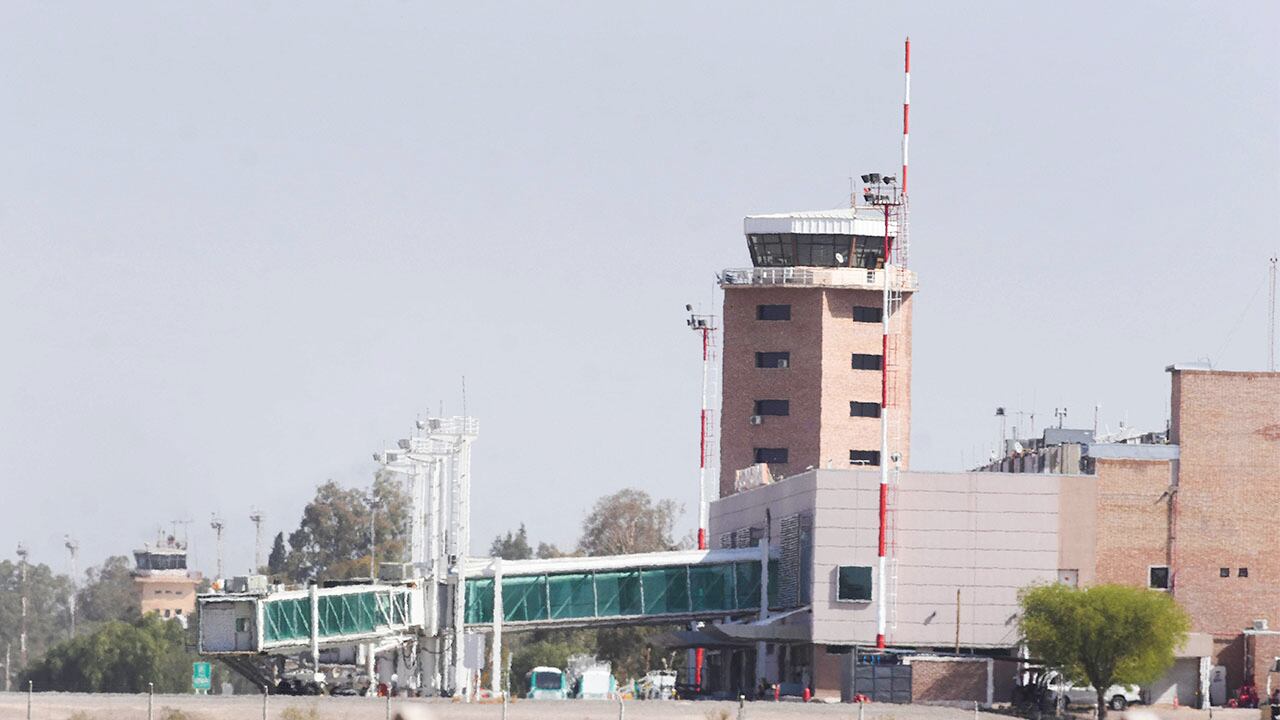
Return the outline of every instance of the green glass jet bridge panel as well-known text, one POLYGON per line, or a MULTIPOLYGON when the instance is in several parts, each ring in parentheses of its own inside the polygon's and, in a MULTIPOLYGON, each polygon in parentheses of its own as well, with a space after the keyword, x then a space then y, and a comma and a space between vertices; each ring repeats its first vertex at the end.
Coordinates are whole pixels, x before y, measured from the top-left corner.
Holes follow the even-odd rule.
MULTIPOLYGON (((411 592, 408 588, 384 587, 375 589, 354 591, 344 588, 318 590, 316 616, 319 642, 324 643, 347 638, 384 635, 391 631, 408 629, 411 625, 411 592)), ((305 594, 286 597, 267 597, 262 599, 262 648, 310 642, 312 619, 311 597, 305 594)))
MULTIPOLYGON (((757 612, 760 608, 760 561, 739 561, 713 564, 690 564, 659 567, 552 573, 503 575, 502 580, 503 624, 520 626, 543 626, 615 623, 622 618, 639 622, 719 617, 757 612)), ((493 623, 494 603, 494 577, 467 579, 465 622, 469 625, 487 625, 493 623)), ((778 562, 773 559, 770 563, 770 606, 777 606, 778 562)))

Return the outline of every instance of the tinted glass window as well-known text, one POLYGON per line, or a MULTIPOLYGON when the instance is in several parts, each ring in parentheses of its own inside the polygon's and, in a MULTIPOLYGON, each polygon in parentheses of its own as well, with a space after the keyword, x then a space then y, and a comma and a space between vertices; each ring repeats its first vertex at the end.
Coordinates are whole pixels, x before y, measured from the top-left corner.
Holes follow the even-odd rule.
POLYGON ((756 368, 784 368, 789 367, 790 352, 756 352, 756 368))
POLYGON ((867 566, 839 566, 838 573, 837 599, 844 601, 870 601, 872 597, 872 568, 867 566))
POLYGON ((789 416, 789 400, 757 400, 755 403, 755 410, 754 414, 758 415, 789 416))
POLYGON ((1169 589, 1169 568, 1166 566, 1154 566, 1149 569, 1149 587, 1155 589, 1169 589))
POLYGON ((788 448, 754 448, 755 463, 784 464, 788 462, 788 448))
POLYGON ((879 466, 880 462, 880 451, 850 450, 850 463, 857 465, 866 465, 879 466))
POLYGON ((882 356, 877 354, 853 354, 851 363, 852 369, 863 370, 882 370, 882 356))
POLYGON ((777 320, 786 321, 791 319, 791 305, 759 305, 757 308, 757 320, 777 320))
POLYGON ((880 323, 882 319, 881 309, 876 307, 854 306, 852 315, 855 322, 876 323, 880 323))
POLYGON ((879 403, 850 401, 850 416, 855 417, 867 417, 876 418, 880 417, 881 411, 881 407, 879 403))

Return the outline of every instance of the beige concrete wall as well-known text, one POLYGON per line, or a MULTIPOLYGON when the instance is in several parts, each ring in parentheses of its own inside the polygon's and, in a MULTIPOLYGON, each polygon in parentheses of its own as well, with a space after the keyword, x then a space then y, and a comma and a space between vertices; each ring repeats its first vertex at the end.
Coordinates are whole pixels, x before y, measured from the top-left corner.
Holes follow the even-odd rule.
MULTIPOLYGON (((901 473, 898 492, 893 496, 897 571, 896 628, 889 627, 889 643, 946 647, 955 641, 956 589, 961 591, 960 643, 965 646, 1011 647, 1016 641, 1017 590, 1035 582, 1054 582, 1059 566, 1059 476, 988 473, 901 473)), ((836 601, 836 568, 841 565, 877 566, 879 473, 871 471, 821 471, 817 472, 818 487, 814 529, 814 642, 834 644, 871 643, 876 635, 876 604, 836 601)), ((896 609, 887 608, 891 626, 896 609)))
POLYGON ((786 480, 722 498, 711 503, 709 510, 709 543, 712 548, 719 547, 719 539, 722 534, 744 528, 764 527, 766 508, 771 509, 773 538, 780 537, 780 520, 801 513, 812 513, 816 499, 816 478, 813 473, 805 473, 786 480))
POLYGON ((1094 584, 1096 577, 1096 550, 1098 526, 1097 509, 1098 499, 1096 478, 1088 476, 1070 475, 1060 477, 1058 530, 1059 544, 1059 564, 1061 569, 1078 571, 1078 585, 1083 586, 1094 584))
MULTIPOLYGON (((1063 508, 1078 508, 1077 519, 1091 517, 1090 477, 1033 474, 901 472, 897 491, 891 495, 897 575, 896 627, 893 606, 888 607, 890 644, 948 647, 956 640, 956 589, 961 593, 960 641, 963 646, 1009 647, 1017 642, 1017 592, 1029 584, 1055 581, 1064 547, 1075 553, 1084 570, 1091 548, 1084 538, 1062 543, 1059 528, 1071 526, 1062 518, 1063 508)), ((721 534, 742 528, 763 526, 766 507, 772 510, 774 538, 778 538, 780 518, 803 512, 813 512, 813 643, 837 645, 872 644, 876 634, 875 602, 853 603, 836 600, 836 570, 842 565, 877 566, 879 472, 867 470, 816 470, 713 502, 710 511, 711 544, 718 547, 721 534)), ((1073 526, 1076 537, 1088 532, 1073 526)))

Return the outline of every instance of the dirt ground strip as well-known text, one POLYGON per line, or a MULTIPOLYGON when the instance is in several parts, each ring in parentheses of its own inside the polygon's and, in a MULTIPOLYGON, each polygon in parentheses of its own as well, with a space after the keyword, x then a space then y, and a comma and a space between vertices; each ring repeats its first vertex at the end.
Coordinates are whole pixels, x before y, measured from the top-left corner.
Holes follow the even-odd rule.
MULTIPOLYGON (((271 696, 267 709, 267 720, 382 720, 399 717, 410 720, 503 720, 502 704, 460 704, 442 700, 391 700, 389 712, 385 698, 312 698, 271 696)), ((712 702, 627 702, 620 717, 618 703, 598 701, 520 701, 512 702, 506 709, 506 720, 613 720, 618 719, 735 720, 739 717, 737 704, 712 702)), ((32 698, 32 720, 147 720, 147 696, 37 693, 32 698)), ((189 695, 157 695, 153 700, 152 720, 258 720, 263 717, 261 697, 197 697, 189 695)), ((742 717, 751 720, 769 720, 807 717, 857 719, 857 706, 764 702, 746 704, 742 717)), ((864 720, 973 720, 974 711, 918 705, 868 704, 864 709, 864 720)), ((1110 720, 1208 720, 1208 712, 1168 708, 1137 708, 1127 713, 1110 713, 1110 720)), ((24 720, 27 716, 27 695, 18 693, 0 693, 0 720, 24 720)), ((1215 710, 1213 720, 1254 720, 1260 717, 1258 710, 1215 710)), ((980 712, 978 720, 994 720, 1010 716, 980 712)))

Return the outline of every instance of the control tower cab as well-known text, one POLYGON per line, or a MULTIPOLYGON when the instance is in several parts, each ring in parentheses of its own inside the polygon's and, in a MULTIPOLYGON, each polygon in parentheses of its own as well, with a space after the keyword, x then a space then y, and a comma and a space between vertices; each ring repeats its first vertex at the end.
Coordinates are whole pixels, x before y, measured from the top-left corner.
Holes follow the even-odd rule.
POLYGON ((724 294, 720 496, 737 492, 741 471, 763 463, 774 478, 817 468, 880 465, 882 402, 890 409, 890 445, 904 470, 909 456, 911 329, 911 299, 917 287, 916 275, 905 268, 906 247, 897 240, 905 213, 903 206, 869 205, 835 210, 754 215, 745 218, 744 229, 753 267, 724 270, 720 277, 724 294), (887 341, 883 322, 886 306, 889 314, 887 341))

